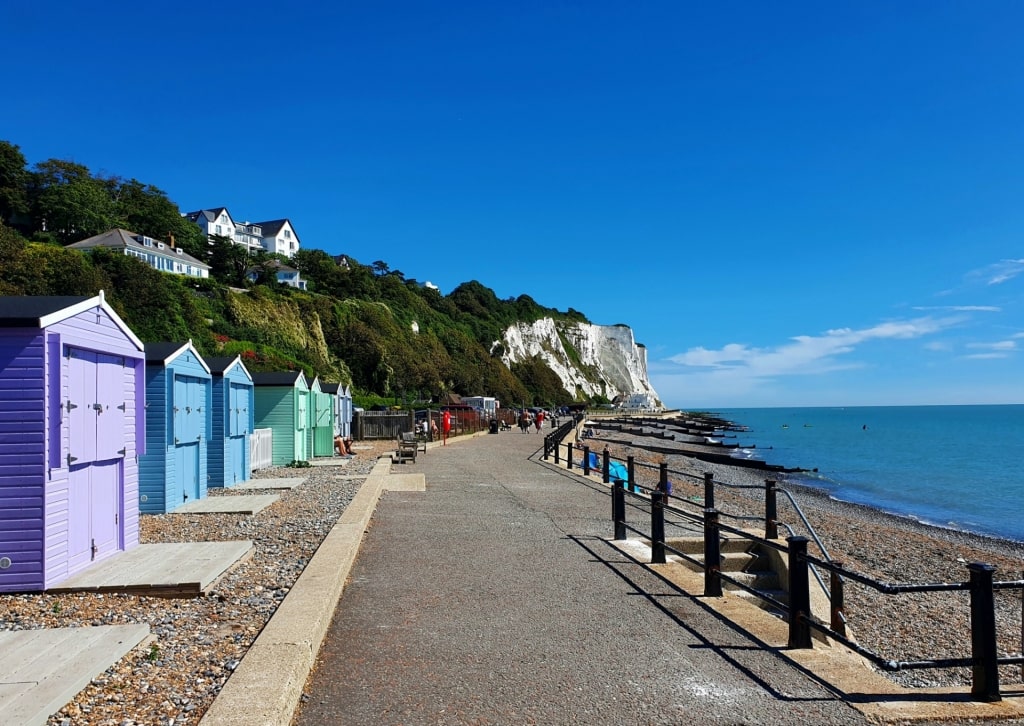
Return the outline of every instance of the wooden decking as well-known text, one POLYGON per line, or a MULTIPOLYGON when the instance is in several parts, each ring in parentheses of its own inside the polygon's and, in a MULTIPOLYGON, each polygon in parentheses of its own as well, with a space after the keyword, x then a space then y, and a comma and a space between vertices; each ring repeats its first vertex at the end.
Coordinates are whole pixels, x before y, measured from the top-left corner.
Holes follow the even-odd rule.
POLYGON ((144 544, 101 562, 49 589, 48 592, 71 592, 80 591, 99 592, 116 591, 157 596, 192 597, 206 594, 223 575, 252 555, 253 543, 248 540, 221 542, 144 544))
POLYGON ((23 726, 40 726, 46 723, 50 715, 58 711, 70 701, 94 678, 103 672, 149 636, 149 626, 144 624, 104 626, 17 631, 0 631, 0 650, 3 654, 4 669, 0 674, 0 723, 23 726))

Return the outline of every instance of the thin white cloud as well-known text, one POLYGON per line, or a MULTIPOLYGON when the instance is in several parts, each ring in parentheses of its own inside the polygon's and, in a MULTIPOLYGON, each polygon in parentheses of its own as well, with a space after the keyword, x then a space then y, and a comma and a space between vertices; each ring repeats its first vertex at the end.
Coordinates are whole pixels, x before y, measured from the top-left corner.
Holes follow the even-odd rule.
POLYGON ((961 322, 964 318, 957 316, 942 318, 925 317, 904 321, 885 322, 872 327, 858 330, 847 328, 829 330, 820 336, 797 335, 788 343, 772 348, 754 348, 741 344, 729 344, 718 350, 711 350, 701 347, 670 357, 667 361, 686 369, 729 372, 747 377, 760 378, 776 376, 818 374, 864 366, 856 361, 840 361, 839 357, 853 353, 859 345, 877 340, 912 339, 939 332, 961 322))
POLYGON ((1017 345, 1016 340, 1005 340, 989 343, 969 343, 966 347, 973 349, 982 349, 994 351, 1008 351, 1016 349, 1017 345))
POLYGON ((980 353, 963 356, 964 359, 973 360, 1005 359, 1009 357, 1007 353, 999 352, 992 352, 990 353, 980 353))
POLYGON ((919 311, 935 311, 958 312, 1001 312, 1002 308, 998 306, 974 305, 953 305, 949 306, 914 306, 912 309, 919 311))
POLYGON ((1004 283, 1024 273, 1024 259, 1004 259, 980 269, 973 271, 967 275, 969 280, 979 280, 988 285, 996 285, 1004 283))

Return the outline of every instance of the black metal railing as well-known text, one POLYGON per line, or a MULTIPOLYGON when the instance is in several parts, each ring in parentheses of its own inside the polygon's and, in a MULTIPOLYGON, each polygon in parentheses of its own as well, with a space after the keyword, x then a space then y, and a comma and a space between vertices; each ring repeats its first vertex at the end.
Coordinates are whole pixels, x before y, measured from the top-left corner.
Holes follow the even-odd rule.
MULTIPOLYGON (((886 672, 916 669, 971 668, 971 697, 980 701, 1000 701, 999 666, 1024 665, 1023 654, 998 656, 994 593, 999 590, 1024 590, 1024 580, 994 581, 994 566, 984 563, 966 563, 967 581, 944 583, 886 583, 834 561, 790 492, 780 488, 775 480, 766 479, 763 486, 733 484, 717 481, 710 472, 700 477, 668 469, 665 463, 653 465, 626 457, 626 477, 610 475, 610 464, 616 460, 605 448, 599 457, 593 457, 586 439, 565 444, 567 468, 579 467, 586 476, 599 467, 602 481, 610 486, 614 540, 625 540, 629 531, 651 541, 651 564, 666 563, 668 552, 704 571, 704 596, 721 597, 723 581, 751 595, 787 617, 789 648, 812 648, 812 631, 836 640, 886 672), (851 639, 847 633, 846 592, 848 580, 888 596, 916 593, 970 593, 970 656, 900 660, 886 657, 851 639), (720 545, 723 533, 748 540, 751 544, 781 552, 788 561, 787 603, 722 571, 720 545), (715 507, 715 489, 719 488, 763 490, 763 516, 728 514, 715 507), (667 543, 666 525, 687 528, 703 537, 703 555, 700 559, 667 543), (829 623, 822 622, 812 613, 810 579, 812 572, 829 600, 829 623), (778 503, 781 492, 810 536, 798 534, 795 528, 779 520, 778 503), (685 496, 673 491, 668 476, 671 472, 679 483, 703 488, 703 496, 685 496), (763 525, 763 536, 722 522, 723 517, 740 522, 756 521, 763 525), (631 504, 633 509, 650 511, 646 529, 626 516, 631 504), (821 553, 820 558, 807 552, 811 542, 821 553), (778 538, 780 526, 789 533, 784 541, 778 538), (828 585, 824 581, 821 572, 828 573, 828 585)), ((567 431, 550 445, 558 464, 560 443, 567 431)))

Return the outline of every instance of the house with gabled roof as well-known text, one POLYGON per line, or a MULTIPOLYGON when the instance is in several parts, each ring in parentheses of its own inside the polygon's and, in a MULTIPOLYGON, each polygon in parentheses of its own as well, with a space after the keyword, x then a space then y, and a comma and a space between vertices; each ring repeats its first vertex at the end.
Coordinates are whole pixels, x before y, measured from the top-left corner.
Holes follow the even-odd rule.
MULTIPOLYGON (((302 290, 307 290, 307 281, 302 279, 300 272, 296 269, 282 263, 276 259, 268 261, 267 265, 273 272, 278 283, 302 290)), ((256 282, 259 278, 259 269, 254 267, 248 270, 247 276, 251 281, 256 282)))
POLYGON ((217 235, 230 238, 237 244, 246 247, 250 254, 260 250, 292 257, 300 248, 299 239, 289 219, 281 219, 262 222, 235 221, 225 206, 186 213, 181 215, 200 226, 208 236, 217 235))
POLYGON ((267 252, 281 254, 292 258, 300 248, 300 241, 290 221, 286 218, 255 223, 261 227, 263 247, 267 252))
POLYGON ((173 237, 166 241, 158 240, 120 228, 117 228, 66 246, 70 248, 84 251, 92 249, 105 248, 120 251, 126 255, 137 257, 161 272, 184 275, 200 278, 209 278, 210 266, 186 253, 179 247, 175 247, 173 237))

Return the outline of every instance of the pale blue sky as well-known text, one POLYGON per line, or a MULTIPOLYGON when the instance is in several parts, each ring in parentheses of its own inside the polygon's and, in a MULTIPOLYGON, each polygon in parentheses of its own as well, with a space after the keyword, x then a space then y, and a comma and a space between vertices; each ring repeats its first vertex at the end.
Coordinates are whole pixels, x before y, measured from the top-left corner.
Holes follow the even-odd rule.
POLYGON ((184 211, 224 205, 239 219, 291 218, 303 245, 388 265, 445 291, 475 278, 505 298, 527 293, 545 306, 580 309, 596 324, 628 323, 648 350, 651 381, 667 405, 692 408, 821 405, 1024 402, 1021 230, 1024 226, 1024 54, 1020 45, 1024 7, 1020 2, 569 2, 93 3, 11 0, 0 11, 5 28, 0 64, 5 109, 0 137, 19 145, 30 163, 61 157, 163 188, 184 211))

